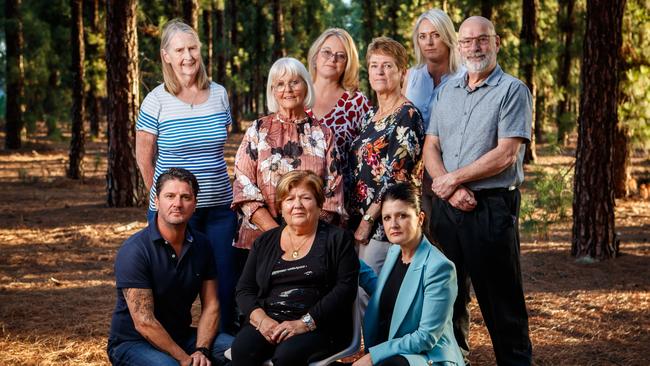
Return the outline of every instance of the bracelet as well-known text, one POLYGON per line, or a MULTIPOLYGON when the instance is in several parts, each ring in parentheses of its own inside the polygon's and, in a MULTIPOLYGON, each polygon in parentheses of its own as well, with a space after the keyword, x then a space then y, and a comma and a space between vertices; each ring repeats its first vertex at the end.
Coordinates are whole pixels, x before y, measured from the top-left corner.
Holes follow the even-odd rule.
POLYGON ((195 352, 197 351, 203 354, 206 358, 210 359, 211 356, 210 353, 209 349, 205 347, 197 347, 195 348, 195 352))

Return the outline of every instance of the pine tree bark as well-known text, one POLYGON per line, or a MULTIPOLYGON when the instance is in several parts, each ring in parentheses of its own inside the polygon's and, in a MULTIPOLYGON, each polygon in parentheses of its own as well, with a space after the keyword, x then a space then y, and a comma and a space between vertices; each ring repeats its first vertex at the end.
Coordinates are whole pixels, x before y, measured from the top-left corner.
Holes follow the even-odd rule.
POLYGON ((213 59, 213 45, 212 22, 212 4, 207 8, 203 10, 203 24, 204 38, 204 42, 206 49, 206 70, 209 78, 212 79, 213 59))
POLYGON ((198 0, 183 0, 183 17, 186 23, 192 27, 192 28, 198 32, 198 23, 199 5, 198 0))
POLYGON ((561 97, 557 107, 557 113, 556 117, 557 125, 557 142, 564 143, 570 130, 571 123, 569 110, 570 104, 570 95, 569 91, 570 87, 570 77, 572 58, 571 48, 573 43, 574 30, 575 30, 574 16, 575 0, 567 0, 564 4, 564 17, 562 17, 562 5, 558 11, 558 21, 564 37, 564 43, 559 67, 558 80, 558 85, 561 97))
POLYGON ((21 12, 21 0, 5 0, 5 17, 4 22, 6 46, 6 88, 5 145, 6 149, 18 149, 22 146, 21 137, 21 133, 24 127, 23 113, 24 81, 23 44, 24 44, 22 19, 21 12))
MULTIPOLYGON (((522 26, 520 34, 520 57, 519 62, 520 74, 523 78, 531 93, 534 102, 536 99, 536 87, 534 79, 535 65, 535 51, 538 37, 536 29, 537 25, 536 16, 537 13, 535 0, 522 0, 522 26)), ((536 117, 535 102, 533 105, 533 123, 530 143, 526 145, 524 163, 534 163, 537 159, 536 152, 535 133, 536 129, 541 127, 536 125, 536 117)))
MULTIPOLYGON (((100 115, 99 100, 97 92, 97 88, 102 87, 97 85, 91 85, 86 96, 86 112, 89 120, 90 134, 95 137, 99 137, 100 123, 100 115)), ((99 0, 85 0, 89 2, 88 20, 91 31, 95 34, 99 34, 99 0)), ((86 52, 89 58, 100 57, 98 54, 97 46, 86 43, 86 52)))
POLYGON ((216 55, 216 82, 222 85, 225 85, 226 73, 226 35, 225 26, 224 11, 223 2, 220 3, 216 10, 216 33, 217 45, 215 53, 216 55))
POLYGON ((72 70, 73 77, 72 94, 73 98, 71 136, 67 177, 73 179, 81 179, 83 176, 83 159, 85 151, 84 145, 85 141, 84 129, 85 111, 84 68, 85 51, 84 44, 83 5, 82 0, 71 0, 71 22, 72 70))
POLYGON ((619 51, 622 43, 621 27, 625 0, 588 0, 585 36, 583 47, 582 81, 583 89, 580 104, 579 129, 574 181, 572 255, 578 258, 602 260, 613 257, 617 254, 617 248, 614 222, 615 212, 613 169, 614 142, 617 119, 619 51))
POLYGON ((628 129, 619 125, 615 130, 613 168, 614 170, 613 176, 614 182, 614 190, 615 198, 623 198, 628 196, 633 192, 630 192, 628 183, 632 178, 630 170, 630 160, 631 160, 629 144, 630 140, 628 129))
POLYGON ((480 10, 481 12, 481 16, 482 16, 487 19, 492 20, 494 3, 495 0, 481 0, 480 10))
POLYGON ((137 13, 137 0, 107 0, 107 23, 106 46, 108 106, 107 112, 108 126, 108 160, 107 183, 107 202, 110 207, 129 207, 141 205, 145 200, 144 186, 136 164, 135 153, 135 123, 137 110, 139 105, 138 68, 138 47, 136 21, 137 13))
MULTIPOLYGON (((239 74, 239 67, 235 59, 236 50, 238 50, 238 36, 237 21, 238 15, 237 0, 228 0, 230 20, 231 24, 230 37, 231 42, 230 49, 230 54, 231 74, 233 78, 239 74)), ((241 132, 240 117, 239 113, 240 109, 239 92, 233 82, 229 91, 231 96, 231 113, 232 119, 231 132, 236 133, 241 132)))
POLYGON ((178 18, 182 16, 181 12, 179 11, 180 5, 180 0, 165 0, 165 11, 169 18, 171 19, 178 18))
POLYGON ((285 43, 284 36, 284 21, 282 5, 281 0, 272 0, 271 2, 273 13, 272 30, 273 28, 274 43, 272 55, 272 62, 286 55, 285 43))

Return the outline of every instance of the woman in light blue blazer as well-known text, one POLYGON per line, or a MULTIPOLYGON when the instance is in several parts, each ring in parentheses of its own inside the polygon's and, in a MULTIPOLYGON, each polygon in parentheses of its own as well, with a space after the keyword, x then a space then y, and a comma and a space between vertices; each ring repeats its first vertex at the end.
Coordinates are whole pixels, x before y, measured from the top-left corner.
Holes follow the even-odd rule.
POLYGON ((420 210, 419 191, 408 183, 399 183, 388 188, 384 195, 381 210, 381 219, 389 241, 394 244, 389 250, 384 266, 378 278, 371 268, 363 263, 360 275, 360 284, 371 296, 364 318, 364 340, 367 354, 355 362, 352 366, 397 366, 464 365, 463 358, 454 336, 452 326, 452 311, 457 292, 455 266, 444 255, 423 236, 422 228, 424 213, 420 210))

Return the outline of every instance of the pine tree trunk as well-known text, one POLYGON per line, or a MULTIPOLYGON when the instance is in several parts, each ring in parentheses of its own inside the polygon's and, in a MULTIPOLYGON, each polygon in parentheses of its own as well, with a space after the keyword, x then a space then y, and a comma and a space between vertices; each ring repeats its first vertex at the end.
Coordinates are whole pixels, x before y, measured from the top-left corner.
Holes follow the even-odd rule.
POLYGON ((615 196, 617 198, 623 198, 629 196, 632 192, 629 191, 629 185, 628 183, 631 178, 630 165, 630 158, 631 160, 629 145, 629 140, 630 140, 627 128, 618 126, 615 131, 613 167, 614 171, 613 175, 615 196))
MULTIPOLYGON (((90 134, 94 137, 98 137, 100 128, 100 114, 99 102, 96 90, 102 86, 97 85, 91 85, 86 96, 86 113, 89 120, 90 134)), ((91 31, 95 34, 99 34, 99 0, 88 0, 90 8, 88 14, 88 18, 91 31)), ((101 57, 98 53, 97 46, 86 43, 86 52, 89 58, 97 57, 101 57)))
POLYGON ((21 133, 24 127, 23 112, 22 106, 24 95, 23 33, 23 27, 21 13, 21 0, 5 0, 5 17, 4 22, 6 46, 6 104, 5 127, 6 131, 5 142, 6 149, 19 149, 21 146, 21 133))
POLYGON ((274 43, 272 57, 272 62, 274 62, 278 59, 286 55, 286 50, 284 46, 285 42, 284 39, 284 21, 282 5, 281 0, 272 0, 271 2, 273 13, 273 19, 272 26, 274 39, 274 43))
POLYGON ((182 16, 181 12, 179 11, 180 5, 180 0, 166 0, 165 3, 165 11, 169 18, 170 19, 178 18, 182 16))
MULTIPOLYGON (((536 86, 534 81, 535 61, 535 49, 537 41, 536 22, 536 0, 522 0, 522 26, 520 36, 520 61, 519 59, 520 74, 523 78, 531 93, 534 102, 536 99, 536 86)), ((524 163, 534 163, 537 159, 535 141, 535 132, 536 128, 535 121, 536 121, 535 114, 535 104, 533 104, 533 123, 530 143, 526 145, 526 149, 524 159, 524 163)))
POLYGON ((374 36, 375 25, 376 17, 375 0, 363 0, 363 22, 364 26, 362 27, 363 37, 365 42, 366 48, 371 42, 374 36))
MULTIPOLYGON (((238 17, 237 0, 228 0, 231 25, 231 41, 230 54, 231 74, 233 77, 239 74, 239 67, 235 60, 235 54, 238 49, 238 40, 237 17, 238 17)), ((231 97, 231 111, 232 121, 231 132, 236 133, 241 132, 240 117, 239 113, 240 109, 239 92, 233 83, 231 89, 229 90, 231 97)))
POLYGON ((199 5, 198 0, 183 0, 183 17, 186 23, 192 27, 192 28, 198 32, 198 23, 199 5))
POLYGON ((226 73, 226 34, 225 27, 224 10, 223 5, 219 5, 216 10, 216 33, 217 45, 215 55, 216 53, 216 63, 217 67, 216 72, 216 80, 220 85, 225 85, 226 73))
POLYGON ((206 49, 206 70, 209 78, 212 79, 213 51, 213 46, 212 23, 212 4, 209 7, 203 10, 203 24, 204 38, 204 42, 206 49))
POLYGON ((72 117, 71 136, 69 156, 69 163, 67 173, 68 178, 75 179, 81 179, 83 176, 83 159, 85 151, 84 146, 85 142, 84 129, 85 110, 84 73, 84 64, 85 52, 84 45, 83 4, 82 0, 71 0, 71 36, 73 80, 72 97, 73 95, 72 117))
POLYGON ((493 14, 493 9, 494 3, 493 5, 494 0, 481 0, 481 7, 480 5, 481 16, 485 17, 486 19, 493 20, 492 18, 493 14))
POLYGON ((558 81, 558 85, 561 97, 557 107, 557 113, 556 117, 557 125, 557 142, 564 143, 570 130, 572 123, 570 119, 570 102, 569 104, 570 95, 569 91, 570 87, 570 75, 572 59, 571 46, 572 48, 575 25, 574 22, 574 14, 575 0, 568 0, 564 3, 565 7, 564 19, 562 16, 562 6, 558 11, 558 20, 561 29, 564 35, 564 43, 559 66, 558 81))
POLYGON ((617 254, 617 248, 614 222, 615 212, 613 169, 614 142, 617 118, 619 52, 622 42, 621 28, 625 0, 588 0, 586 26, 583 52, 582 77, 583 90, 580 103, 579 130, 574 181, 572 256, 586 260, 611 258, 617 254))
POLYGON ((107 24, 106 47, 108 106, 107 110, 108 128, 108 160, 107 183, 107 202, 110 207, 129 207, 141 205, 145 201, 144 186, 136 164, 134 144, 135 140, 135 123, 137 110, 139 105, 138 70, 138 47, 136 21, 137 14, 136 10, 137 0, 107 0, 107 24))

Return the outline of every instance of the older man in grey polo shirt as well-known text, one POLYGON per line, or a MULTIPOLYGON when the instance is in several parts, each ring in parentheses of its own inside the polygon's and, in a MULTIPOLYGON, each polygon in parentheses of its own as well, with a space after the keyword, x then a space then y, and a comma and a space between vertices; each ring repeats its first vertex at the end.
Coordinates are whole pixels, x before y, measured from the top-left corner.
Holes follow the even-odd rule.
POLYGON ((519 186, 523 181, 523 158, 525 147, 531 136, 532 107, 531 94, 524 83, 503 71, 497 63, 500 40, 491 22, 483 17, 471 17, 464 21, 459 30, 459 48, 467 73, 461 78, 448 82, 439 93, 432 112, 424 149, 424 159, 427 171, 433 178, 432 189, 438 198, 433 204, 435 214, 431 226, 445 253, 457 266, 458 291, 453 318, 455 335, 466 357, 468 352, 470 281, 473 287, 492 341, 497 363, 501 365, 530 365, 532 356, 532 349, 528 332, 528 319, 522 285, 519 257, 518 219, 520 200, 519 186))

